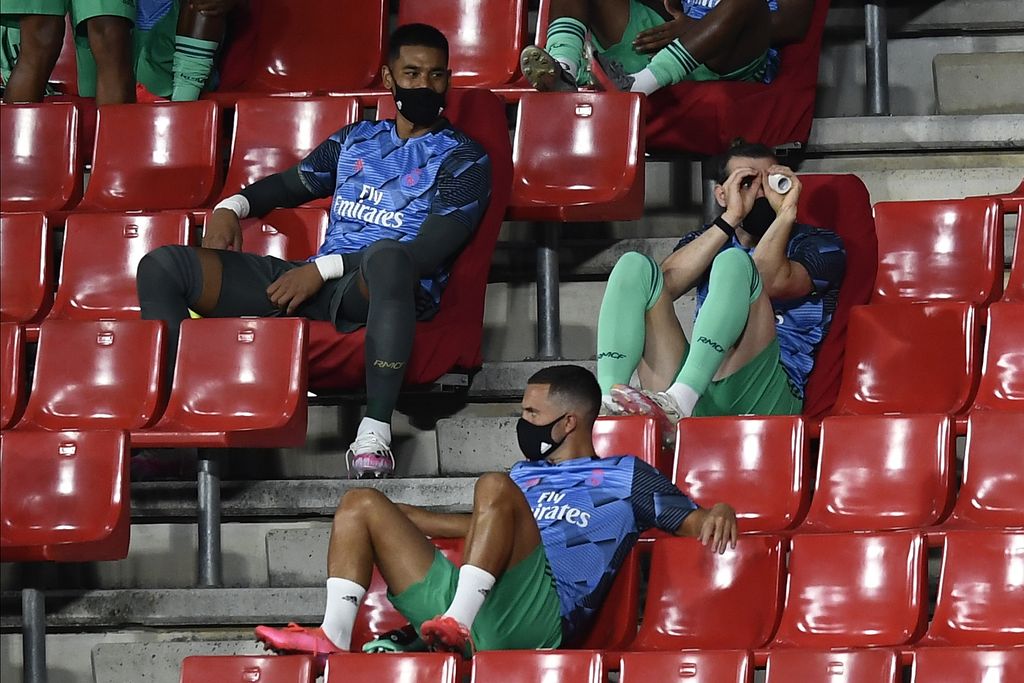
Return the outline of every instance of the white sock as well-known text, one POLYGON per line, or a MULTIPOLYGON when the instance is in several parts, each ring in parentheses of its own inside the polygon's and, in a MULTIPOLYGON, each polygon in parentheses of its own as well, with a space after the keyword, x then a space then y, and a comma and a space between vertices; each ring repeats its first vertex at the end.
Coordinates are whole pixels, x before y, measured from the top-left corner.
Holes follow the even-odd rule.
POLYGON ((566 71, 571 75, 573 81, 575 81, 578 75, 579 68, 579 64, 577 62, 566 60, 556 60, 562 67, 566 71))
POLYGON ((496 581, 495 577, 486 571, 471 565, 463 565, 460 569, 455 595, 451 604, 444 615, 452 617, 468 629, 471 627, 488 594, 496 581))
POLYGON ((649 95, 659 89, 659 85, 655 76, 649 67, 631 75, 634 77, 634 82, 630 89, 633 92, 640 92, 649 95))
POLYGON ((696 404, 700 397, 694 389, 683 383, 675 382, 665 392, 673 398, 680 410, 681 417, 691 417, 696 404))
POLYGON ((392 437, 391 426, 389 423, 380 421, 369 417, 364 417, 361 421, 357 429, 357 439, 367 433, 373 433, 382 441, 386 444, 390 445, 392 437))
POLYGON ((343 651, 349 651, 351 644, 352 631, 358 610, 366 591, 365 587, 347 579, 336 577, 329 577, 327 581, 327 599, 324 619, 321 628, 328 639, 343 651))

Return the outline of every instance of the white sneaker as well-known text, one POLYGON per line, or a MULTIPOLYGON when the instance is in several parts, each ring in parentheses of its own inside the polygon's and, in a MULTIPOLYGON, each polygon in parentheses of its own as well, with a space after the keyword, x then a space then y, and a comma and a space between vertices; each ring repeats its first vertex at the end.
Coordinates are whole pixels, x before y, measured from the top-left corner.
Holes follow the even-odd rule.
POLYGON ((356 438, 347 451, 346 458, 350 478, 364 479, 389 477, 394 473, 395 461, 389 444, 384 441, 376 434, 372 432, 367 432, 356 438))
POLYGON ((613 396, 609 396, 605 397, 602 397, 602 404, 599 413, 600 416, 620 416, 628 414, 625 408, 618 403, 613 396))
POLYGON ((619 384, 612 387, 611 395, 616 402, 624 408, 627 414, 644 415, 654 417, 657 422, 666 442, 670 440, 674 442, 675 434, 675 426, 682 415, 681 411, 672 396, 664 392, 657 392, 642 390, 627 385, 619 384))

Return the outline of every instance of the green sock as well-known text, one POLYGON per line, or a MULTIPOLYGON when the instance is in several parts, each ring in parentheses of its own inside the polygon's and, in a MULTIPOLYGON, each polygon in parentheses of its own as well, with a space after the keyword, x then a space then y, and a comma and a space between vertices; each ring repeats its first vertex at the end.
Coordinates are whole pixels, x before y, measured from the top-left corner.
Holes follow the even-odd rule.
POLYGON ((637 252, 628 252, 619 259, 610 275, 600 309, 597 336, 597 377, 602 393, 607 395, 614 384, 627 384, 642 357, 645 340, 645 315, 656 303, 663 287, 663 275, 659 265, 651 258, 637 252))
POLYGON ((197 100, 202 89, 209 77, 213 66, 213 59, 218 47, 218 42, 202 40, 186 36, 177 35, 175 39, 175 50, 173 58, 173 88, 171 96, 171 101, 192 101, 197 100))
POLYGON ((684 80, 686 76, 697 69, 701 65, 686 49, 678 39, 674 39, 672 42, 657 52, 651 60, 649 68, 657 80, 659 87, 664 87, 678 83, 684 80))
POLYGON ((549 23, 546 41, 545 50, 556 60, 568 66, 568 70, 574 78, 578 75, 584 52, 584 42, 586 35, 586 26, 577 19, 569 17, 558 17, 549 23))
POLYGON ((716 256, 712 264, 707 295, 699 311, 695 321, 690 348, 676 381, 692 388, 700 395, 705 392, 722 363, 726 352, 735 345, 746 325, 750 308, 762 291, 762 283, 758 272, 750 256, 741 250, 733 248, 725 251, 716 256))

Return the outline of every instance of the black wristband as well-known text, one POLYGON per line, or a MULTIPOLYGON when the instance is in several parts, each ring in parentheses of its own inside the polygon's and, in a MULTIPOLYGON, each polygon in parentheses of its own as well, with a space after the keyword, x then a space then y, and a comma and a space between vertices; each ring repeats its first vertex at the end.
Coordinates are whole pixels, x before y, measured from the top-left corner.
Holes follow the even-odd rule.
POLYGON ((735 236, 735 230, 722 216, 718 216, 713 222, 712 224, 722 230, 730 240, 735 236))

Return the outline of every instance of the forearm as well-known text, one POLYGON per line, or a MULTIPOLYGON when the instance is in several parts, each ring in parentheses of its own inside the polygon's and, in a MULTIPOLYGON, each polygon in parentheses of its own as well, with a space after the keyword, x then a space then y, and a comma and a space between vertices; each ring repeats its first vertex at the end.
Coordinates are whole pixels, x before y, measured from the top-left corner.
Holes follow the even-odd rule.
POLYGON ((708 510, 701 508, 697 508, 688 514, 681 524, 676 530, 675 535, 682 537, 698 537, 703 524, 709 514, 708 510))
POLYGON ((431 537, 448 538, 464 538, 468 533, 472 516, 467 513, 443 513, 433 512, 420 507, 404 504, 397 505, 424 535, 431 537))
POLYGON ((691 242, 672 253, 662 264, 666 291, 673 301, 692 289, 709 268, 715 257, 730 238, 718 227, 711 227, 691 242))
POLYGON ((248 200, 250 209, 249 216, 262 217, 275 208, 294 208, 319 197, 302 182, 299 171, 297 166, 261 179, 242 189, 240 194, 248 200))
POLYGON ((796 216, 789 212, 781 212, 759 241, 751 255, 769 297, 783 296, 791 294, 788 283, 794 278, 794 263, 788 258, 787 248, 796 216))

